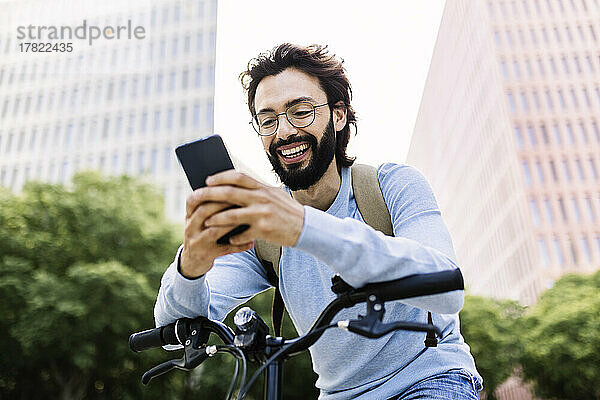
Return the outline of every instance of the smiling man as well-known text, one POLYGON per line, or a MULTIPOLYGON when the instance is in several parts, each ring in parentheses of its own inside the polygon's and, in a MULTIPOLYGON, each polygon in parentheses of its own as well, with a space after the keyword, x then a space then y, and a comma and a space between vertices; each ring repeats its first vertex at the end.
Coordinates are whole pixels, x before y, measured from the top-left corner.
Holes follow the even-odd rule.
MULTIPOLYGON (((165 325, 179 318, 201 315, 221 321, 235 307, 271 286, 254 248, 254 241, 260 239, 281 246, 278 287, 297 331, 304 335, 322 310, 335 296, 331 291, 331 277, 337 273, 352 286, 361 287, 367 283, 397 279, 410 275, 458 268, 451 240, 428 182, 417 170, 409 166, 386 163, 377 168, 377 179, 391 218, 394 236, 386 236, 365 223, 354 198, 351 166, 355 160, 345 155, 352 125, 357 123, 351 103, 351 89, 342 64, 322 46, 301 46, 283 44, 250 62, 241 79, 247 94, 252 121, 274 170, 284 184, 283 188, 268 187, 248 176, 234 171, 223 172, 207 179, 207 187, 195 191, 188 197, 184 243, 164 275, 155 308, 156 325, 165 325), (240 224, 249 224, 248 230, 231 238, 229 245, 216 245, 218 238, 240 224)), ((464 300, 460 291, 390 303, 386 308, 386 319, 426 323, 430 311, 434 324, 443 330, 437 347, 423 347, 423 333, 397 331, 378 339, 369 339, 342 330, 328 330, 310 349, 321 399, 477 399, 482 383, 468 348, 460 334, 458 314, 464 300)), ((337 319, 355 318, 365 305, 359 305, 337 314, 337 319)))

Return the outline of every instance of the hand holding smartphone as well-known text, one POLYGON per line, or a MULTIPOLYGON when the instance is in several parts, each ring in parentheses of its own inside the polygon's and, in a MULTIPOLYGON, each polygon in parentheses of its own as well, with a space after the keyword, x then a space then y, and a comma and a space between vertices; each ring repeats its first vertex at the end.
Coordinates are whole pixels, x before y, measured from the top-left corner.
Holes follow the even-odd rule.
MULTIPOLYGON (((183 168, 193 191, 206 185, 205 181, 208 176, 230 169, 235 169, 220 135, 213 135, 208 137, 178 146, 175 150, 177 156, 183 168)), ((243 232, 249 228, 249 225, 244 224, 235 228, 217 240, 216 244, 229 244, 230 237, 243 232)))

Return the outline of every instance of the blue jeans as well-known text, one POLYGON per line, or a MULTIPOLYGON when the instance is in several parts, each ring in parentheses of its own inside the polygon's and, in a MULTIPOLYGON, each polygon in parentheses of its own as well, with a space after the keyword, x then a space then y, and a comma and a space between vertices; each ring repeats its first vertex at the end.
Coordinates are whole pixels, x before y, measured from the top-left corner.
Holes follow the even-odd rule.
POLYGON ((388 400, 409 400, 424 399, 447 400, 479 400, 478 394, 482 389, 481 384, 474 378, 470 372, 460 369, 455 369, 421 380, 400 394, 388 400))

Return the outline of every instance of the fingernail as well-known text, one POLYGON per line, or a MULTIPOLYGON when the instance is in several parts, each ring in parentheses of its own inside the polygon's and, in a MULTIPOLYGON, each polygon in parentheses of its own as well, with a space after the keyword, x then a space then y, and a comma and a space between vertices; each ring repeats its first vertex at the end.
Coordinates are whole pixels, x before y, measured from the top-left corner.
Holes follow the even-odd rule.
POLYGON ((205 182, 208 186, 213 180, 212 176, 210 176, 206 178, 205 182))

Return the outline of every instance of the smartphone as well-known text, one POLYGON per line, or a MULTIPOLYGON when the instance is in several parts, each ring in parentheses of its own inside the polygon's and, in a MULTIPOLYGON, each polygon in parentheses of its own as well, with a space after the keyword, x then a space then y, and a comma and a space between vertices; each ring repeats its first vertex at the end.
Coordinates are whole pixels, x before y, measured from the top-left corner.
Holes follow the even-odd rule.
MULTIPOLYGON (((178 146, 175 150, 178 159, 186 175, 192 189, 193 190, 206 186, 205 180, 209 176, 225 170, 234 169, 233 164, 222 139, 219 135, 213 135, 211 136, 178 146)), ((246 224, 242 224, 224 235, 217 240, 217 244, 229 244, 230 237, 243 232, 250 227, 246 224)), ((234 206, 230 208, 240 207, 234 206)))

